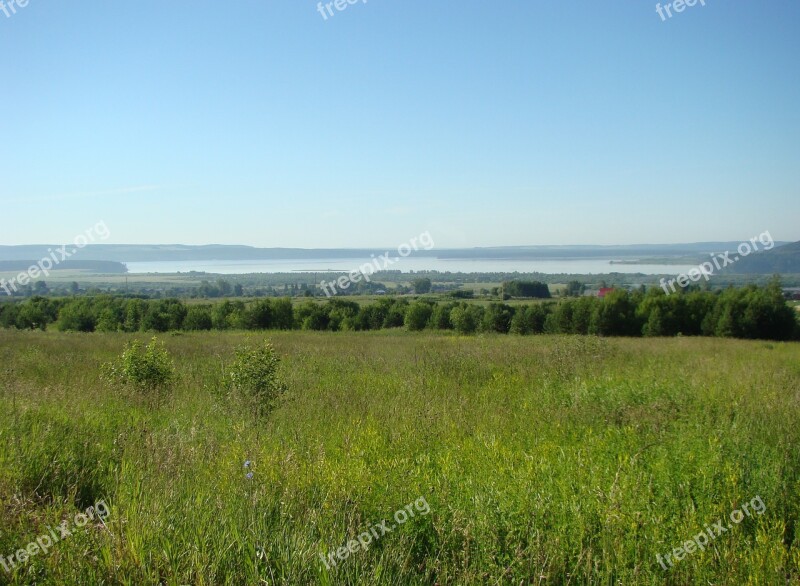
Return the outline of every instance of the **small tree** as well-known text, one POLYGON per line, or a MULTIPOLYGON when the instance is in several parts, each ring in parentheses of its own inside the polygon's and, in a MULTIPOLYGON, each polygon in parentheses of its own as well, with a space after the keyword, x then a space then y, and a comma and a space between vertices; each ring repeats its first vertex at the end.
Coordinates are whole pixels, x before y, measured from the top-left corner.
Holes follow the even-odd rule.
POLYGON ((432 283, 429 278, 425 277, 426 278, 419 278, 412 281, 412 286, 417 294, 426 294, 430 292, 432 287, 432 283))
POLYGON ((404 321, 406 328, 410 331, 421 331, 427 326, 433 311, 432 306, 428 303, 419 301, 411 304, 405 314, 404 321))
POLYGON ((286 391, 285 385, 278 379, 278 369, 280 360, 271 344, 265 340, 260 347, 241 346, 236 349, 236 357, 227 374, 227 384, 230 390, 239 393, 242 398, 252 403, 253 409, 256 416, 263 416, 268 414, 277 406, 277 401, 286 391))
POLYGON ((521 306, 516 308, 510 324, 510 334, 528 335, 533 332, 533 327, 531 323, 530 315, 527 306, 521 306))
POLYGON ((491 303, 484 311, 483 322, 482 329, 487 332, 508 333, 513 315, 513 308, 507 305, 499 303, 491 303))
POLYGON ((163 345, 154 336, 146 347, 138 340, 128 343, 119 358, 115 361, 104 366, 106 378, 123 384, 132 386, 140 392, 150 392, 163 390, 169 388, 175 380, 174 366, 170 357, 163 345))
POLYGON ((471 334, 476 332, 483 318, 483 308, 476 306, 463 304, 452 309, 450 315, 450 319, 456 331, 460 334, 471 334))
POLYGON ((432 328, 445 330, 453 328, 450 317, 451 311, 454 305, 449 303, 437 303, 434 307, 430 322, 432 328))
POLYGON ((578 281, 573 280, 568 283, 565 291, 565 295, 569 297, 580 297, 584 293, 585 289, 585 285, 578 281))
POLYGON ((655 306, 650 313, 647 322, 643 328, 643 335, 647 337, 656 337, 664 335, 664 329, 661 311, 659 307, 655 306))
POLYGON ((188 309, 185 320, 183 322, 183 329, 190 331, 206 331, 212 329, 213 323, 210 310, 204 306, 193 306, 188 309))

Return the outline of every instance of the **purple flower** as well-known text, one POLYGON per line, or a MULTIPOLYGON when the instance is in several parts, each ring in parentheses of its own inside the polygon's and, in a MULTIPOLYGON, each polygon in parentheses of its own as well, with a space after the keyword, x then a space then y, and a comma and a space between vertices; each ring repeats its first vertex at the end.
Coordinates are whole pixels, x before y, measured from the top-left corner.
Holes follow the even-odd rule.
POLYGON ((253 472, 250 472, 246 474, 246 478, 248 479, 252 479, 254 475, 253 472))
POLYGON ((249 468, 251 464, 251 462, 250 460, 246 460, 244 463, 244 467, 247 468, 249 468))

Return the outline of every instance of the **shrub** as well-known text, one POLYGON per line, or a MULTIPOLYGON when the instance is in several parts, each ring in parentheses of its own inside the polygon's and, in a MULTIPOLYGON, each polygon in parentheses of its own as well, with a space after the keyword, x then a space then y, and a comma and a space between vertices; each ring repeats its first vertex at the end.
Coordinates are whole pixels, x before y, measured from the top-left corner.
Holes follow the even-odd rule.
POLYGON ((420 301, 417 301, 409 306, 404 318, 405 327, 410 331, 421 331, 426 327, 432 314, 433 310, 431 304, 420 301))
POLYGON ((286 388, 278 377, 278 369, 280 360, 271 344, 265 340, 261 346, 255 348, 245 345, 236 349, 236 357, 227 374, 227 384, 230 390, 239 393, 241 397, 253 404, 254 413, 258 416, 266 415, 276 407, 277 401, 285 392, 286 388))
POLYGON ((510 306, 499 303, 492 303, 484 310, 482 329, 487 332, 508 333, 510 328, 514 310, 510 306))
POLYGON ((117 382, 135 387, 139 391, 148 392, 166 389, 171 386, 175 379, 174 365, 167 351, 154 336, 146 347, 138 340, 128 343, 119 358, 114 362, 105 365, 105 377, 117 382))
MULTIPOLYGON (((403 327, 405 324, 405 314, 409 305, 407 301, 402 299, 400 300, 391 300, 387 301, 392 305, 388 305, 388 312, 382 325, 383 328, 403 327)), ((386 300, 380 300, 383 302, 386 300)))
POLYGON ((412 286, 417 294, 425 294, 430 293, 432 287, 432 283, 430 279, 426 277, 427 278, 419 278, 412 281, 412 286))
POLYGON ((186 317, 183 322, 183 329, 190 331, 207 331, 212 329, 213 323, 211 313, 207 307, 194 306, 188 309, 186 317))
POLYGON ((453 328, 450 317, 451 311, 455 305, 451 303, 436 303, 434 306, 433 312, 430 319, 431 328, 445 330, 453 328))
MULTIPOLYGON (((96 321, 92 313, 91 301, 82 300, 70 300, 59 310, 58 329, 62 331, 94 332, 96 325, 96 321)), ((29 306, 23 306, 24 311, 29 306)))
POLYGON ((484 311, 482 307, 464 304, 454 308, 451 312, 450 318, 455 330, 460 334, 471 334, 476 332, 483 318, 484 311))

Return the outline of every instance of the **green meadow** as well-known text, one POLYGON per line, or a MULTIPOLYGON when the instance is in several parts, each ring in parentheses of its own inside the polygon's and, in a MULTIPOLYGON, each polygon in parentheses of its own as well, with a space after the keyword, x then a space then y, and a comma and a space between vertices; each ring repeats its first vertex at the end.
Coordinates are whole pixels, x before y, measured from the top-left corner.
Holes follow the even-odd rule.
POLYGON ((115 359, 128 341, 147 335, 0 330, 0 554, 6 559, 101 500, 109 513, 14 565, 0 568, 0 584, 252 585, 263 584, 455 584, 796 584, 800 576, 800 344, 688 337, 635 339, 574 336, 455 335, 443 332, 210 332, 159 336, 174 361, 177 378, 169 390, 141 393, 103 377, 103 365, 115 359), (287 390, 269 416, 256 416, 247 406, 226 396, 221 383, 238 345, 271 340, 281 360, 279 372, 287 390), (697 550, 677 560, 674 550, 759 496, 764 505, 697 550), (397 527, 351 552, 347 545, 384 520, 397 527), (394 514, 422 497, 430 510, 396 525, 394 514), (666 571, 656 556, 673 555, 666 571))

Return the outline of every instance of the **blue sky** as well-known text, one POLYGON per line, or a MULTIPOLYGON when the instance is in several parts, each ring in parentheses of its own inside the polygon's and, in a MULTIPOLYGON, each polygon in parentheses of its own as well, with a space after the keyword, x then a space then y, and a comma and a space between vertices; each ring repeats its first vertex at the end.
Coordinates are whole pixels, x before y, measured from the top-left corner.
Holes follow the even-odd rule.
POLYGON ((748 239, 768 229, 777 240, 800 240, 800 78, 798 72, 800 4, 794 0, 707 0, 662 23, 651 0, 509 1, 377 0, 354 4, 324 21, 314 0, 185 1, 32 0, 9 18, 0 11, 0 244, 63 243, 103 219, 114 243, 217 243, 296 247, 395 246, 429 229, 439 247, 541 244, 628 244, 748 239))

